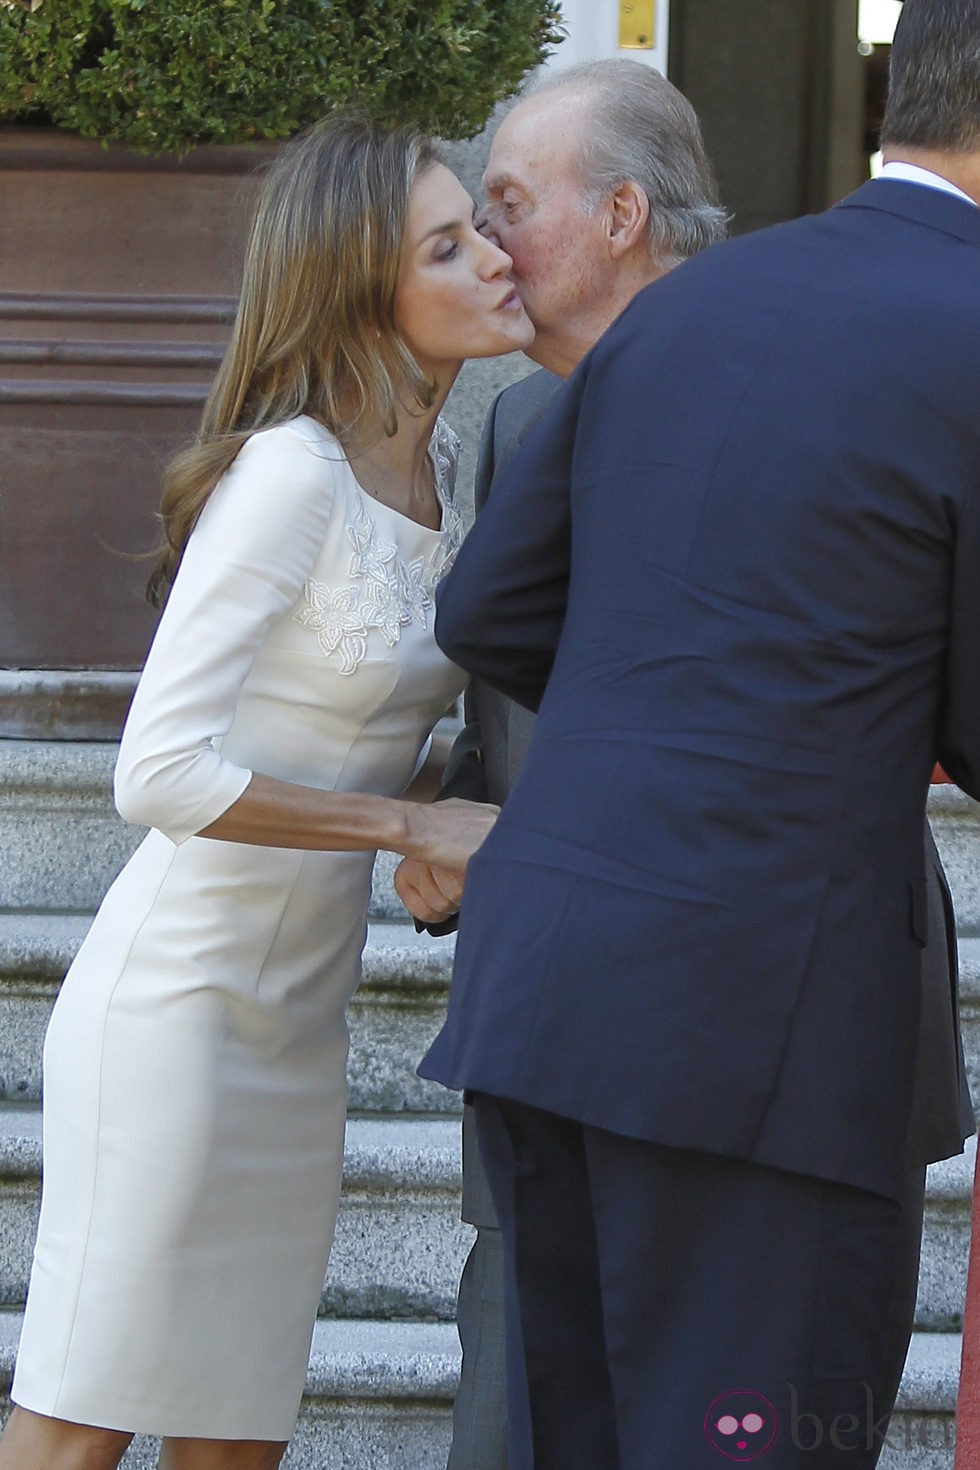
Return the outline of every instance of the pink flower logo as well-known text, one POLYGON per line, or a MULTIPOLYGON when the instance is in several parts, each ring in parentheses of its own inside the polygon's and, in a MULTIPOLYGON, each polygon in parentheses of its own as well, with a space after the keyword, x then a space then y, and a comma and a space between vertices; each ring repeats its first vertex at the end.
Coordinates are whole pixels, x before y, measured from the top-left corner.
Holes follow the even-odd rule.
POLYGON ((721 1456, 736 1463, 748 1463, 762 1458, 775 1444, 779 1435, 779 1417, 772 1403, 762 1395, 752 1390, 730 1390, 718 1396, 709 1408, 704 1423, 705 1437, 713 1449, 721 1456))

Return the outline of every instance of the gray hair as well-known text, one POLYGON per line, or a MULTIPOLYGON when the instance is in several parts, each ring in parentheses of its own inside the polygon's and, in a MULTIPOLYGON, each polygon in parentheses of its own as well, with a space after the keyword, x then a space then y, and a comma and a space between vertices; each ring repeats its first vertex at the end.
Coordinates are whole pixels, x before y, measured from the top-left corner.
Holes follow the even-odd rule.
POLYGON ((657 71, 643 63, 626 59, 607 59, 579 64, 545 77, 532 89, 532 95, 568 88, 589 99, 590 111, 581 163, 589 209, 593 209, 623 182, 629 180, 641 186, 650 202, 649 241, 651 255, 664 264, 676 264, 725 236, 730 215, 719 203, 713 171, 705 153, 697 114, 682 93, 657 71))
POLYGON ((882 132, 882 144, 962 152, 980 148, 980 0, 905 0, 895 33, 890 62, 890 84, 882 132))

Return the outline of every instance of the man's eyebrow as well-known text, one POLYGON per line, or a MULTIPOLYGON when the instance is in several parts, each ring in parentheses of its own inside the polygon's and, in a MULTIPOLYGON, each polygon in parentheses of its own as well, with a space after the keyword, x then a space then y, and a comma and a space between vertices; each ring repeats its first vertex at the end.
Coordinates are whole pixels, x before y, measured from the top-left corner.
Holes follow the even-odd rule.
POLYGON ((506 173, 499 172, 497 173, 485 173, 483 181, 484 192, 500 192, 511 187, 519 187, 513 177, 506 173))

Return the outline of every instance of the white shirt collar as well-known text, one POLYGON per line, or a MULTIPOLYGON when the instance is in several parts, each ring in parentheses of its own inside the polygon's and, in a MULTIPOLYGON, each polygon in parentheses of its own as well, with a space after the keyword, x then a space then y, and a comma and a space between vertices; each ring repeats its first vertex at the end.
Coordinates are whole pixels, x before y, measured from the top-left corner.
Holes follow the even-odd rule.
POLYGON ((964 200, 977 208, 976 202, 969 195, 948 180, 932 171, 913 164, 896 160, 885 163, 878 177, 905 181, 937 189, 964 200))

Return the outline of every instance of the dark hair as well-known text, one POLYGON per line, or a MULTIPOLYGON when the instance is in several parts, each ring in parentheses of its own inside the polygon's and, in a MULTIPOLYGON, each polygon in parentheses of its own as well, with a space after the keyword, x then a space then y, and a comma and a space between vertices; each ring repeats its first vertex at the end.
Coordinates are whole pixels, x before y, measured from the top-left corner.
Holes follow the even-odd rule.
POLYGON ((432 386, 399 336, 394 322, 394 300, 410 193, 417 177, 440 158, 428 137, 409 127, 388 127, 349 111, 331 116, 282 148, 264 181, 247 250, 242 291, 230 344, 212 387, 196 440, 172 460, 165 471, 161 515, 166 541, 155 562, 147 587, 148 598, 159 606, 173 580, 187 539, 214 487, 251 434, 306 413, 318 420, 346 447, 379 428, 392 434, 396 401, 407 396, 424 407, 432 402, 432 386))
POLYGON ((882 130, 882 144, 961 152, 980 147, 980 0, 905 0, 895 33, 891 56, 889 93, 882 130))
POLYGON ((530 96, 565 88, 588 98, 590 113, 580 167, 592 208, 627 179, 643 187, 651 207, 648 228, 651 255, 657 260, 679 262, 725 236, 729 215, 719 204, 714 176, 703 146, 697 114, 682 93, 652 67, 624 57, 582 63, 555 73, 531 89, 530 96))

